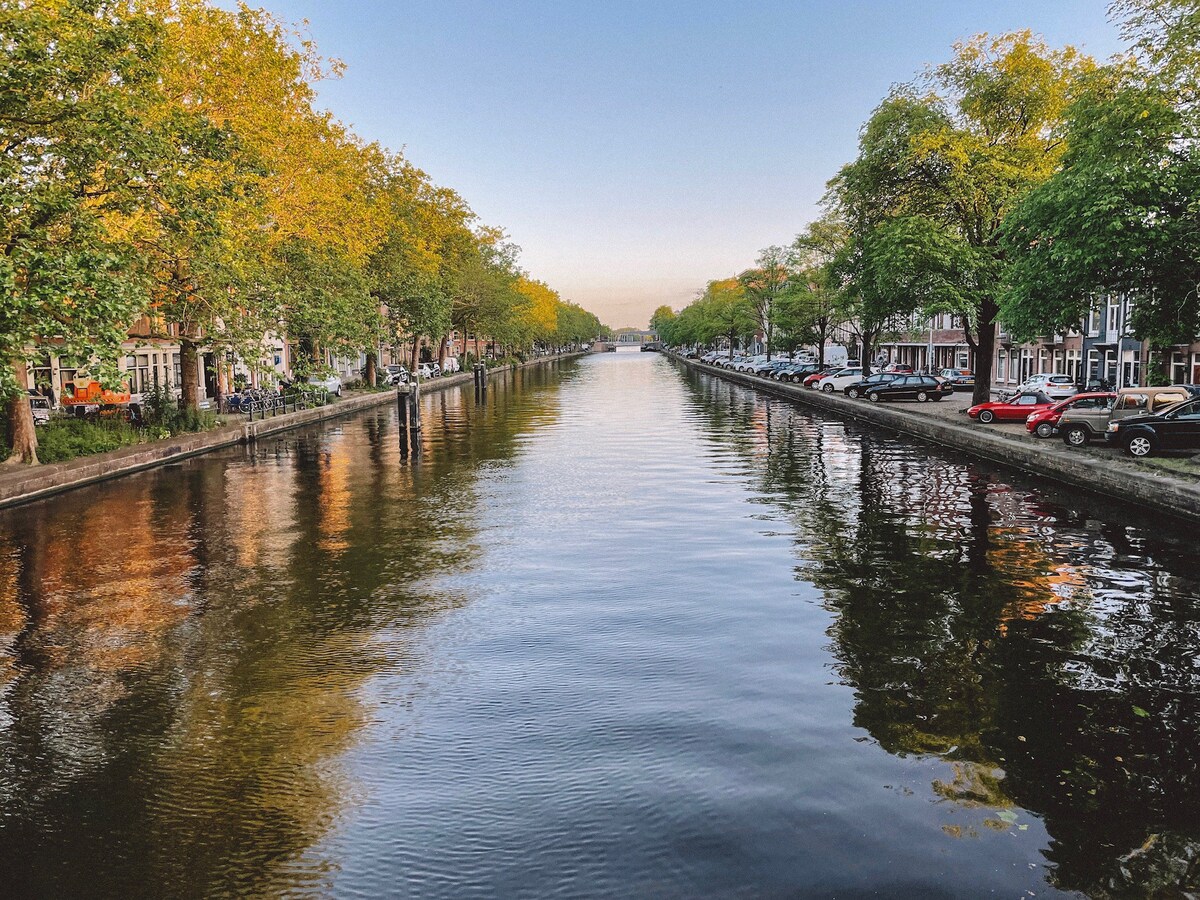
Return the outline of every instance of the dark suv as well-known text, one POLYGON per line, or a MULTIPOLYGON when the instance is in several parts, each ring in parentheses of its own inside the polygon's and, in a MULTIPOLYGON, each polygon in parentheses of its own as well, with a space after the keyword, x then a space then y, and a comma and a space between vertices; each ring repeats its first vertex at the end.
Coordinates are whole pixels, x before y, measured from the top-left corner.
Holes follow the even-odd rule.
POLYGON ((1144 458, 1164 450, 1191 449, 1200 449, 1200 397, 1175 405, 1158 414, 1136 416, 1112 422, 1108 427, 1108 438, 1114 445, 1122 447, 1133 457, 1144 458))

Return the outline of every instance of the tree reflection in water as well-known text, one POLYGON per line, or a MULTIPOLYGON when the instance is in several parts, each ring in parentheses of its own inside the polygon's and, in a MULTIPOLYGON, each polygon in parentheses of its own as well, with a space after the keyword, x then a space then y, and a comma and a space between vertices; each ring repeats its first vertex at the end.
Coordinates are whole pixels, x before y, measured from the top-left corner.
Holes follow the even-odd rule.
POLYGON ((1051 840, 1045 851, 1054 886, 1098 897, 1181 896, 1200 887, 1200 667, 1200 575, 1186 527, 1049 486, 1018 488, 997 469, 931 448, 924 459, 911 452, 911 443, 875 430, 811 415, 709 378, 688 376, 693 401, 714 420, 713 436, 743 452, 763 495, 786 510, 795 528, 798 578, 818 585, 835 620, 829 632, 835 671, 855 692, 854 722, 890 754, 944 760, 948 774, 930 784, 931 797, 952 803, 943 830, 951 837, 971 836, 975 827, 956 824, 953 809, 978 809, 984 826, 998 830, 1028 828, 1025 810, 1042 818, 1051 840))
POLYGON ((467 390, 426 397, 426 452, 416 462, 400 462, 394 410, 386 408, 323 428, 289 433, 250 449, 232 450, 0 513, 0 858, 22 865, 6 872, 5 889, 15 895, 247 895, 326 886, 333 865, 318 848, 352 795, 336 764, 371 713, 361 697, 367 680, 381 673, 418 669, 424 661, 408 635, 470 598, 429 589, 435 574, 471 568, 477 555, 471 516, 480 466, 508 464, 524 430, 555 418, 557 375, 548 370, 513 375, 514 390, 494 390, 487 409, 476 409, 467 390))

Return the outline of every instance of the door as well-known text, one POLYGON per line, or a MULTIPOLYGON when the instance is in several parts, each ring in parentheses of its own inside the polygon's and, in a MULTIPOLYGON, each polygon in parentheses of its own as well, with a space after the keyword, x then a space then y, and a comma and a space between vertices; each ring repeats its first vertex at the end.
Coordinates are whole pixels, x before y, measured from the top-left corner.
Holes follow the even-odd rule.
POLYGON ((1093 433, 1102 435, 1106 433, 1111 414, 1114 398, 1092 398, 1081 401, 1070 409, 1070 421, 1080 421, 1087 425, 1093 433))
POLYGON ((1156 429, 1163 447, 1181 449, 1200 449, 1200 401, 1194 401, 1173 411, 1156 429))

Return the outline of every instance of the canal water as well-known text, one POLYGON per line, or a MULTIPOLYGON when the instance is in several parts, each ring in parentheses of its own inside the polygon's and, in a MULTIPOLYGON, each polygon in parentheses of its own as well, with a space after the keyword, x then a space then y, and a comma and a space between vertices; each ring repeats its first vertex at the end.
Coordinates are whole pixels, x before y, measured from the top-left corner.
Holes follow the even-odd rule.
POLYGON ((1200 572, 1193 529, 1048 485, 897 436, 812 413, 694 372, 658 355, 619 352, 508 374, 478 403, 469 388, 426 396, 421 458, 401 460, 394 408, 387 407, 0 513, 0 876, 5 896, 858 897, 1180 896, 1200 883, 1200 572))

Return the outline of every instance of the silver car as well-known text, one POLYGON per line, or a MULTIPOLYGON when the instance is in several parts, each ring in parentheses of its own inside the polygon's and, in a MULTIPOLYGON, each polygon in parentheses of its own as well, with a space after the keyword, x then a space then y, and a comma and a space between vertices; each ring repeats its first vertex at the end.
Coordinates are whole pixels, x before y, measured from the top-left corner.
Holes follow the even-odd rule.
POLYGON ((305 380, 309 385, 322 388, 327 392, 335 395, 341 397, 343 392, 341 377, 335 373, 327 375, 311 375, 305 380))

